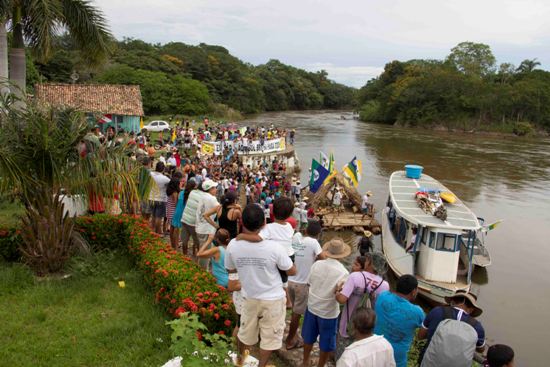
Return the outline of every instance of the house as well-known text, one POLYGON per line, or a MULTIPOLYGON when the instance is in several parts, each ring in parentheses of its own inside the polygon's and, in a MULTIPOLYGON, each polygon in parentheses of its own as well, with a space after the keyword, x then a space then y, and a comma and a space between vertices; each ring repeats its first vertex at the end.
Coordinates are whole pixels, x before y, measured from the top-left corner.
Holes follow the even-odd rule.
POLYGON ((36 84, 35 89, 35 96, 39 101, 57 107, 69 107, 86 113, 91 124, 97 124, 103 132, 110 126, 114 127, 116 132, 120 129, 127 131, 139 132, 141 118, 144 114, 140 89, 138 85, 85 84, 84 84, 36 84))

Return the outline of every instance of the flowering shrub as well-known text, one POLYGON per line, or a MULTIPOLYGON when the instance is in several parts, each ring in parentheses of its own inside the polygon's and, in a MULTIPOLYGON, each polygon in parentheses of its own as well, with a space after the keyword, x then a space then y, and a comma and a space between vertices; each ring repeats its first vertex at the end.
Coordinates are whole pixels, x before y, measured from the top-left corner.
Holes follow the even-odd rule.
MULTIPOLYGON (((236 314, 229 294, 224 288, 217 285, 214 277, 195 263, 189 258, 178 253, 159 235, 151 231, 148 223, 139 217, 123 215, 119 216, 101 215, 77 218, 76 227, 93 247, 117 248, 126 247, 134 257, 137 267, 144 272, 145 278, 155 292, 156 301, 164 307, 172 316, 177 317, 186 312, 197 314, 210 333, 216 333, 229 336, 236 322, 236 314)), ((196 335, 201 338, 200 332, 196 335)))
POLYGON ((7 261, 11 262, 19 260, 21 258, 21 254, 19 248, 22 243, 22 238, 20 232, 17 228, 0 228, 0 257, 7 261))

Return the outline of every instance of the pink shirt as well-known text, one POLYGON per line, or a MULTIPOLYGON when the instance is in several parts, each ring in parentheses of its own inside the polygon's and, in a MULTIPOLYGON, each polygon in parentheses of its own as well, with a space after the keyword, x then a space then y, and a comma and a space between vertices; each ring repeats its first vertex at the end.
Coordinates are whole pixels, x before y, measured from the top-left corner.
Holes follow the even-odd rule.
POLYGON ((371 292, 375 289, 374 293, 376 297, 383 292, 389 290, 389 285, 387 281, 384 281, 382 277, 365 271, 360 272, 351 272, 340 293, 349 298, 343 309, 340 320, 339 329, 340 335, 347 337, 347 328, 348 318, 351 318, 353 311, 364 294, 365 285, 367 284, 368 291, 371 292))

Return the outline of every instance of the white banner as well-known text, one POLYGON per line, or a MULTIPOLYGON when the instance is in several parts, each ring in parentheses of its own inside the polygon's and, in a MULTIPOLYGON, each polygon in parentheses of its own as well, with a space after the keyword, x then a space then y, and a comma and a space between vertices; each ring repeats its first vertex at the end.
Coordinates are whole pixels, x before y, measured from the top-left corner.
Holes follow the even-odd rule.
POLYGON ((201 150, 203 154, 210 154, 221 155, 224 149, 232 149, 229 147, 237 148, 238 154, 254 154, 276 152, 286 150, 286 145, 285 138, 276 138, 278 139, 264 140, 263 146, 259 140, 248 141, 246 147, 241 140, 237 142, 233 141, 203 141, 201 150))

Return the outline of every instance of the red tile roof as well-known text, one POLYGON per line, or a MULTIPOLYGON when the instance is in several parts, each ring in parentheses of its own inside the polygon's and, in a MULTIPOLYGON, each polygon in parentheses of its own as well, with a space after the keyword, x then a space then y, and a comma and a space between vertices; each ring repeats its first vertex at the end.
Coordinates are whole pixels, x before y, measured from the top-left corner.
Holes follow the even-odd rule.
POLYGON ((73 108, 85 112, 139 116, 143 116, 142 98, 139 85, 82 84, 37 84, 35 87, 35 95, 38 100, 55 106, 64 106, 73 108))

